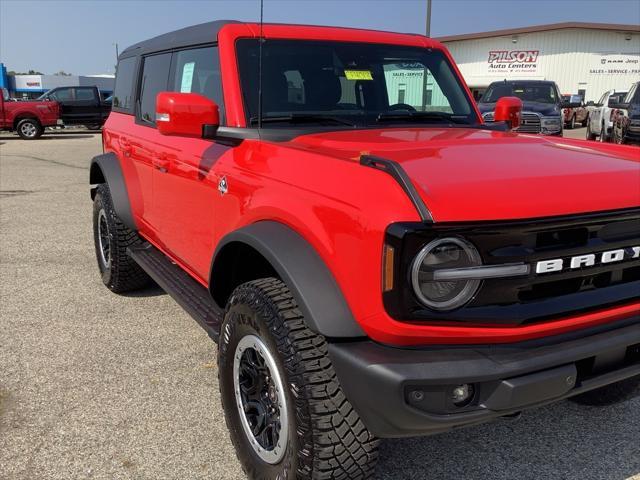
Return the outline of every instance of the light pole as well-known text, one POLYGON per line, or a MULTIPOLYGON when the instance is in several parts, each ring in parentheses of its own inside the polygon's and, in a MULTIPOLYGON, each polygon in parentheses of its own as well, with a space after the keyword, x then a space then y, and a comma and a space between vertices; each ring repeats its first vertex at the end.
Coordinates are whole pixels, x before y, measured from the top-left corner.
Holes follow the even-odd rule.
POLYGON ((427 37, 430 37, 431 23, 432 0, 427 0, 426 24, 426 28, 425 33, 427 37))
POLYGON ((118 60, 119 54, 118 47, 118 43, 112 43, 114 44, 111 44, 115 46, 116 56, 116 61, 118 60))

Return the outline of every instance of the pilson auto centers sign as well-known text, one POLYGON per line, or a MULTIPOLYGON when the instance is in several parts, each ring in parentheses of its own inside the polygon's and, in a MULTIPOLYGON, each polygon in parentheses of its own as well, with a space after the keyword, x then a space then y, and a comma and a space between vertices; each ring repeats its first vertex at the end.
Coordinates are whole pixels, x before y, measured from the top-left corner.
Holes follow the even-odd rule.
POLYGON ((489 74, 519 73, 530 73, 537 72, 538 66, 539 50, 494 50, 488 52, 487 67, 489 74))

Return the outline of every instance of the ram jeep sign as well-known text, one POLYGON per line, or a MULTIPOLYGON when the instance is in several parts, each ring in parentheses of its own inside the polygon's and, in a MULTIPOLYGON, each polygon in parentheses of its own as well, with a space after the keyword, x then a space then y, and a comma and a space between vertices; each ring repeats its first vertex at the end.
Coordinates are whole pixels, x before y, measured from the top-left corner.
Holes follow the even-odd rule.
POLYGON ((537 71, 539 52, 538 50, 495 50, 488 53, 488 71, 491 73, 503 73, 524 72, 528 73, 537 71))

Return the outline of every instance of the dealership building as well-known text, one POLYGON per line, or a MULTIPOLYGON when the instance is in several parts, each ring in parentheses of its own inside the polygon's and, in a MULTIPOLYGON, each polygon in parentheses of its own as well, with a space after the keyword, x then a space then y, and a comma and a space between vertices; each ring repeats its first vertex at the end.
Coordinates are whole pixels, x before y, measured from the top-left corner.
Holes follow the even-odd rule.
POLYGON ((45 92, 56 87, 81 86, 97 86, 105 98, 112 94, 115 80, 114 75, 90 75, 86 76, 68 75, 7 75, 7 71, 5 65, 0 62, 0 88, 6 88, 9 92, 10 98, 29 99, 37 98, 45 92))
POLYGON ((555 80, 563 94, 578 94, 587 100, 597 101, 603 93, 611 89, 627 91, 633 82, 640 80, 640 25, 630 25, 571 22, 451 36, 437 38, 449 49, 476 98, 484 92, 490 83, 501 80, 555 80))

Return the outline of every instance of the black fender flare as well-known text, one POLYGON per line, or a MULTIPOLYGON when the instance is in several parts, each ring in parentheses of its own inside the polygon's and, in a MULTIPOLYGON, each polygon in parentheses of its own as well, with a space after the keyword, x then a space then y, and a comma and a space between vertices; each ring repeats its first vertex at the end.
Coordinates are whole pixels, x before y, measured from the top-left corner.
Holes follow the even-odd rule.
POLYGON ((291 291, 304 316, 307 327, 315 332, 331 338, 343 338, 366 337, 365 333, 355 319, 332 273, 313 247, 302 236, 286 225, 273 221, 260 221, 229 233, 219 243, 212 258, 209 283, 215 289, 214 273, 218 255, 225 246, 233 242, 243 243, 253 248, 268 261, 291 291))
MULTIPOLYGON (((114 210, 122 222, 133 231, 137 231, 138 229, 133 216, 125 181, 118 157, 113 153, 106 153, 92 158, 90 169, 90 183, 92 186, 103 183, 107 183, 110 192, 114 210)), ((91 199, 95 197, 96 187, 91 187, 91 199)))

